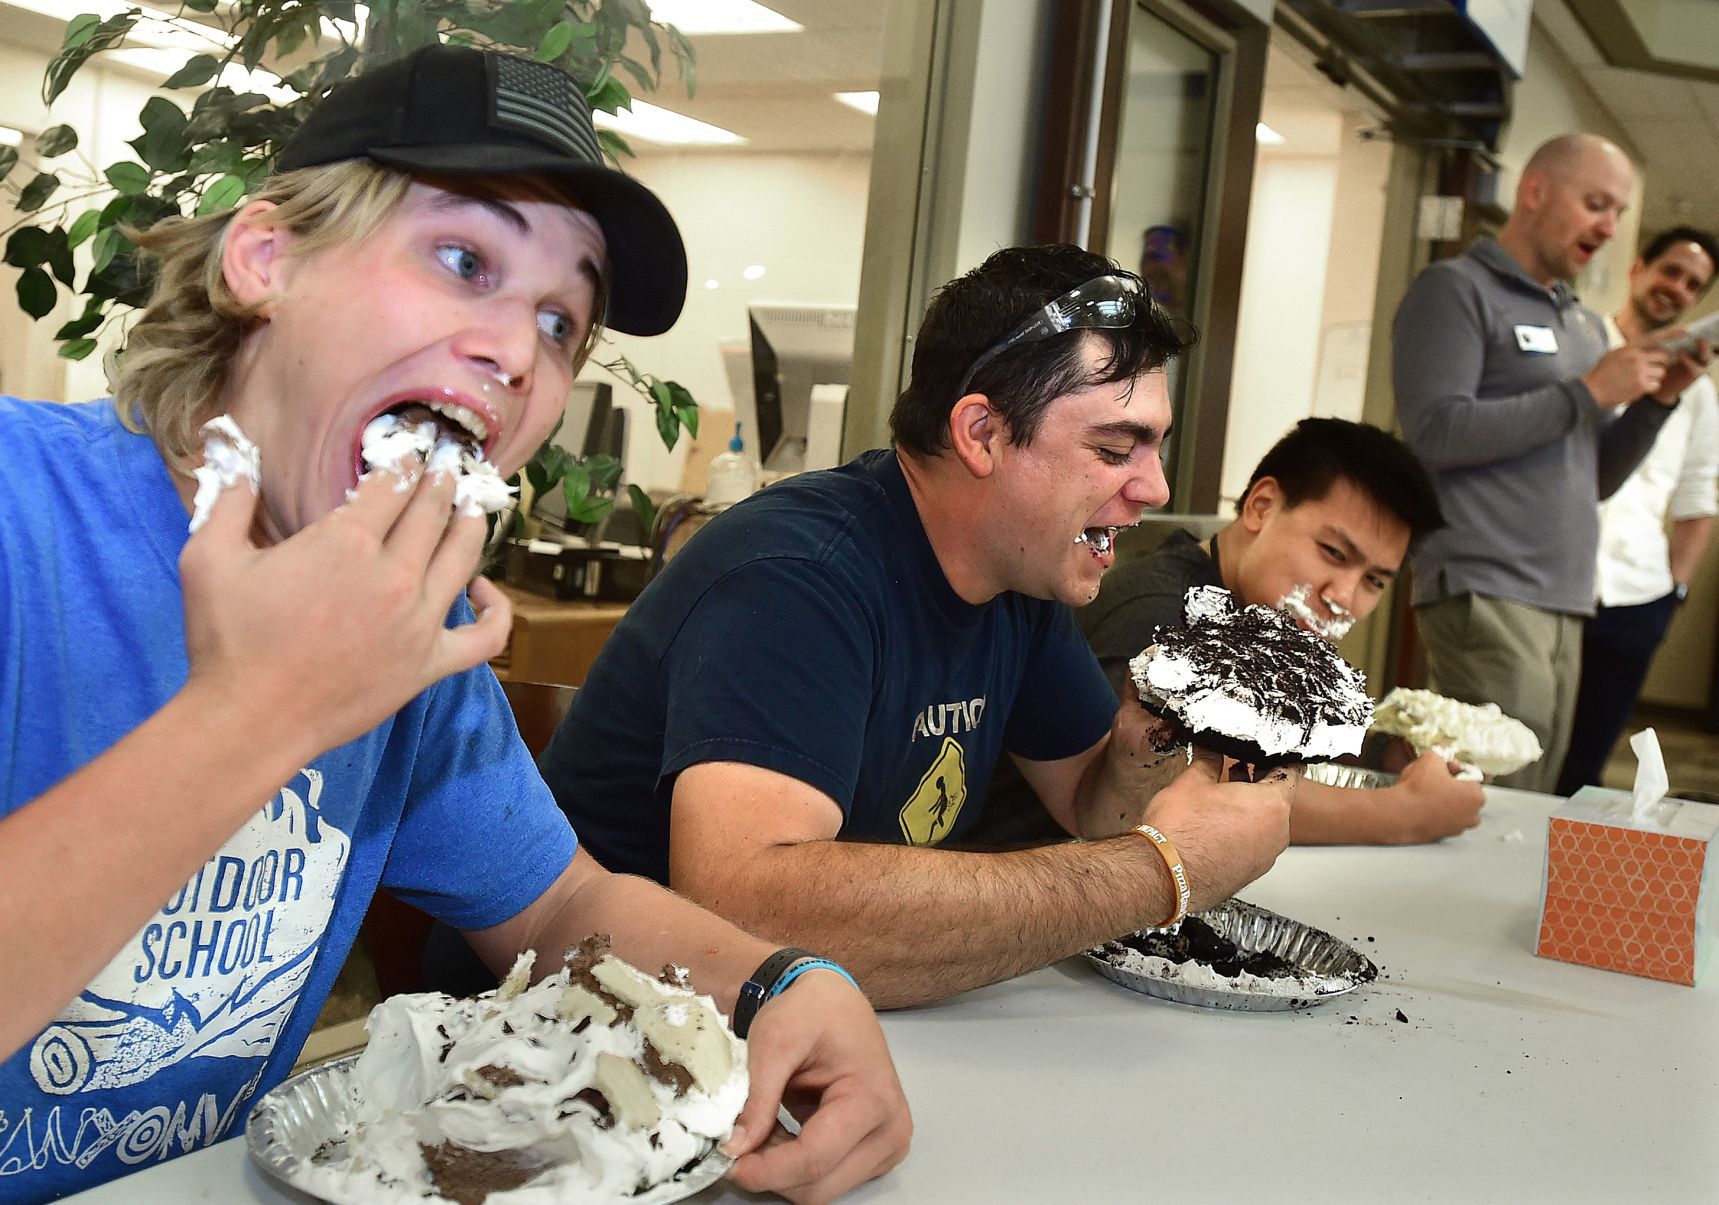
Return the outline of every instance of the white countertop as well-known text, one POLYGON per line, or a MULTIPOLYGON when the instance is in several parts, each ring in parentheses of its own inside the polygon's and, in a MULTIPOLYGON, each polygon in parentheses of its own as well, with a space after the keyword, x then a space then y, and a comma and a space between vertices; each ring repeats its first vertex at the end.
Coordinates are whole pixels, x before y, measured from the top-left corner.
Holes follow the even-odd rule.
MULTIPOLYGON (((1481 828, 1438 845, 1407 848, 1293 848, 1242 897, 1348 939, 1382 967, 1378 983, 1305 1012, 1223 1013, 1154 1000, 1106 981, 1078 958, 938 1005, 888 1014, 883 1022, 916 1118, 915 1148, 901 1168, 848 1198, 868 1202, 1320 1202, 1654 1202, 1719 1202, 1719 990, 1711 979, 1695 989, 1536 958, 1533 953, 1548 798, 1492 788, 1481 828)), ((251 1169, 242 1141, 229 1141, 73 1198, 84 1205, 309 1202, 251 1169)), ((734 1202, 753 1199, 716 1188, 697 1200, 734 1202)))

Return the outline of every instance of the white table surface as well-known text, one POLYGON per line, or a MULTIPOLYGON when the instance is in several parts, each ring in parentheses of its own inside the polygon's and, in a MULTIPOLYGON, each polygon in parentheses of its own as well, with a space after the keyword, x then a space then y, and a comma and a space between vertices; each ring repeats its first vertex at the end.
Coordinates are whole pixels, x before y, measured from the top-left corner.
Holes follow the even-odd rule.
MULTIPOLYGON (((1548 798, 1493 788, 1480 828, 1439 845, 1407 848, 1293 848, 1242 897, 1349 939, 1382 966, 1377 985, 1299 1013, 1222 1013, 1154 1000, 1107 982, 1078 958, 936 1005, 884 1015, 884 1025, 916 1119, 915 1147, 903 1166, 849 1198, 869 1202, 1320 1202, 1719 1202, 1719 990, 1711 980, 1694 989, 1534 957, 1533 952, 1548 798)), ((252 1169, 241 1141, 228 1141, 74 1198, 85 1205, 309 1202, 252 1169)), ((752 1200, 731 1190, 711 1189, 699 1202, 752 1200)))

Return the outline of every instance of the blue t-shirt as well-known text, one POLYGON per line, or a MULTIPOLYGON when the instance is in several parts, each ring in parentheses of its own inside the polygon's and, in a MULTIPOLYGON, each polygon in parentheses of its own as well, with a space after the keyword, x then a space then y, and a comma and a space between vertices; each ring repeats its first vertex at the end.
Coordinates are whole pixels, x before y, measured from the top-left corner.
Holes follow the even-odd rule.
POLYGON ((937 562, 894 452, 875 450, 836 470, 803 474, 769 487, 711 520, 644 591, 607 642, 539 764, 590 851, 606 866, 667 882, 670 796, 675 775, 696 763, 730 760, 765 767, 803 781, 831 797, 843 809, 842 837, 919 845, 958 842, 979 814, 993 765, 1005 749, 1037 761, 1079 754, 1104 737, 1116 713, 1117 700, 1065 606, 1008 592, 976 607, 958 597, 937 562))
MULTIPOLYGON (((575 839, 532 766, 492 672, 480 667, 430 688, 377 729, 303 767, 160 910, 56 1020, 0 1066, 0 1202, 51 1200, 240 1132, 250 1103, 288 1073, 345 958, 377 885, 463 929, 501 923, 535 900, 570 862, 575 839)), ((113 745, 161 707, 188 677, 177 559, 187 539, 187 514, 151 441, 120 426, 111 403, 53 405, 0 398, 0 443, 7 461, 0 492, 0 818, 23 806, 113 745)), ((29 968, 5 967, 4 979, 30 974, 29 968)))

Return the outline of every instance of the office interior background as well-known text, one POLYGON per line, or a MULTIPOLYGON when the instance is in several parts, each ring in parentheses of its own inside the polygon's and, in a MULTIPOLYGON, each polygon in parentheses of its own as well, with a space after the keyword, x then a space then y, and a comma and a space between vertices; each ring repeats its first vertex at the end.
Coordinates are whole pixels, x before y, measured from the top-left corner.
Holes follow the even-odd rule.
MULTIPOLYGON (((1175 513, 1227 512, 1259 454, 1299 417, 1332 414, 1391 426, 1389 318, 1415 272, 1501 223, 1526 156, 1549 136, 1584 129, 1613 139, 1637 162, 1638 194, 1617 236, 1576 282, 1583 302, 1605 313, 1618 307, 1639 236, 1674 222, 1719 228, 1719 4, 1695 0, 768 0, 768 6, 662 0, 652 11, 687 31, 697 52, 697 92, 689 97, 671 69, 649 102, 670 120, 621 127, 638 155, 624 165, 659 193, 682 224, 692 272, 686 314, 668 336, 611 341, 644 370, 684 383, 702 405, 701 437, 667 450, 627 389, 596 366, 586 370, 634 414, 626 440, 626 477, 660 495, 702 490, 704 467, 742 421, 755 445, 758 416, 749 388, 754 317, 774 313, 782 357, 813 356, 824 391, 813 461, 886 444, 888 407, 905 380, 913 329, 934 287, 1008 243, 1078 240, 1143 273, 1202 333, 1198 348, 1176 371, 1177 435, 1166 453, 1175 513)), ((0 0, 0 134, 29 159, 32 136, 61 121, 78 127, 89 164, 122 158, 144 100, 164 79, 160 49, 140 46, 87 68, 49 112, 40 101, 41 74, 74 14, 121 10, 120 0, 0 0)), ((1713 717, 1719 573, 1711 554, 1650 676, 1644 701, 1713 717)), ((107 392, 100 355, 74 363, 56 357, 51 334, 69 312, 32 323, 12 303, 0 307, 0 392, 73 401, 107 392)), ((1383 607, 1344 644, 1379 689, 1415 673, 1400 604, 1383 607)), ((22 169, 0 188, 0 220, 11 221, 22 169)))

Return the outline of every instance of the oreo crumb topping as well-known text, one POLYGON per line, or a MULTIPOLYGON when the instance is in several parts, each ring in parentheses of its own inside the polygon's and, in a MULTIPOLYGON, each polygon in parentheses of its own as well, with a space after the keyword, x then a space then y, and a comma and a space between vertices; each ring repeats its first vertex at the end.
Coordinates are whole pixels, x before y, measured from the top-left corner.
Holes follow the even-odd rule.
POLYGON ((1216 737, 1243 743, 1236 756, 1257 751, 1264 756, 1244 760, 1282 763, 1333 754, 1313 741, 1329 738, 1329 728, 1355 728, 1357 744, 1373 713, 1362 674, 1343 660, 1331 643, 1301 628, 1285 613, 1258 605, 1237 606, 1232 594, 1218 587, 1198 587, 1188 591, 1186 627, 1156 629, 1153 645, 1132 661, 1130 668, 1143 704, 1180 727, 1180 734, 1203 746, 1230 753, 1209 738, 1216 737))
POLYGON ((1197 916, 1185 917, 1176 933, 1134 933, 1118 939, 1110 944, 1177 963, 1195 962, 1208 966, 1221 977, 1234 978, 1245 972, 1263 979, 1293 978, 1303 974, 1295 965, 1272 953, 1263 950, 1249 955, 1197 916))

